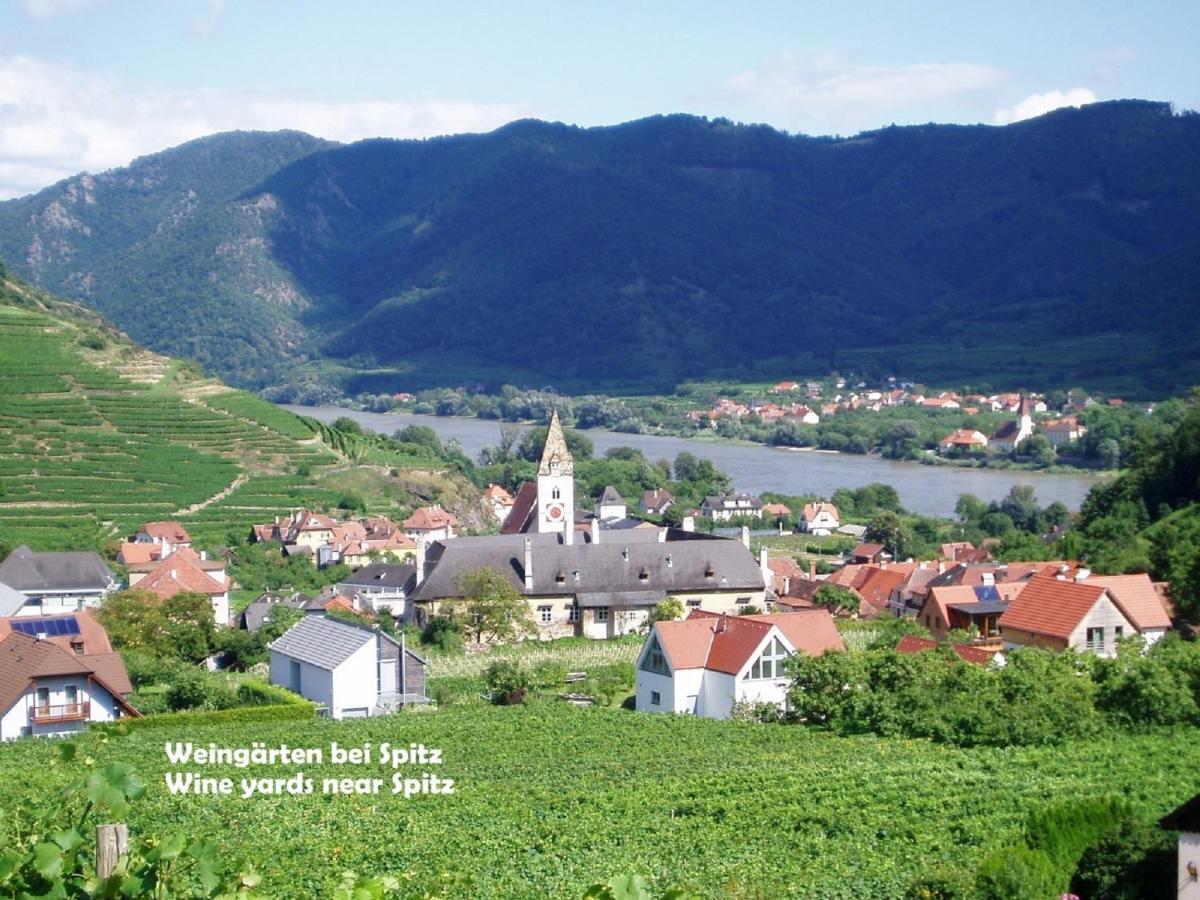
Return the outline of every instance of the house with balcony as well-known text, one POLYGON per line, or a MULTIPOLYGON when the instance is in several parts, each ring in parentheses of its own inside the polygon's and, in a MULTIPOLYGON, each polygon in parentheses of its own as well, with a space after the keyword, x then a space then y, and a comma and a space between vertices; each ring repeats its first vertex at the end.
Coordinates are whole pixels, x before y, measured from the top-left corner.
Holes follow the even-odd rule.
POLYGON ((715 521, 728 521, 735 518, 750 517, 761 519, 763 515, 763 503, 757 498, 745 493, 729 494, 722 494, 715 496, 705 497, 700 507, 701 514, 710 518, 715 521))
POLYGON ((93 722, 106 722, 139 715, 126 698, 132 693, 132 685, 119 655, 113 652, 88 654, 71 652, 49 637, 46 628, 61 638, 60 618, 56 617, 53 624, 33 619, 21 619, 11 623, 13 628, 0 642, 0 740, 10 740, 25 736, 60 736, 84 730, 93 722), (37 633, 28 633, 30 624, 37 633))
POLYGON ((831 502, 819 501, 821 502, 806 503, 802 509, 800 517, 801 530, 807 533, 819 536, 829 536, 840 527, 840 515, 836 506, 831 502))
POLYGON ((1058 651, 1071 649, 1108 657, 1114 656, 1120 638, 1138 633, 1136 627, 1115 601, 1109 588, 1100 583, 1072 580, 1040 574, 1030 579, 997 619, 1004 650, 1033 646, 1058 651))

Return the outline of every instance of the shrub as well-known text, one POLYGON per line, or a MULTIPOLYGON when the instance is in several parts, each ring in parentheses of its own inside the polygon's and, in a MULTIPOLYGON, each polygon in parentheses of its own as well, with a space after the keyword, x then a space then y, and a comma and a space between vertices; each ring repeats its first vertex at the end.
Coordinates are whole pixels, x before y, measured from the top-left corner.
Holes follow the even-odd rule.
POLYGON ((524 703, 526 693, 531 686, 529 671, 519 663, 509 660, 498 660, 489 666, 485 675, 485 683, 493 701, 501 705, 524 703))
POLYGON ((423 644, 436 647, 445 652, 461 652, 464 644, 461 628, 457 622, 451 617, 439 615, 430 619, 422 630, 420 639, 423 644))
POLYGON ((1175 836, 1153 825, 1127 819, 1083 852, 1071 883, 1071 892, 1091 900, 1165 900, 1176 897, 1176 855, 1175 836))
POLYGON ((565 684, 567 671, 566 666, 553 660, 546 660, 533 665, 531 681, 538 688, 555 688, 565 684))
POLYGON ((177 729, 181 726, 220 724, 251 724, 271 722, 313 720, 316 716, 316 706, 309 701, 267 706, 243 707, 219 710, 174 712, 131 719, 122 719, 116 727, 109 722, 96 727, 100 730, 116 728, 129 729, 139 729, 164 727, 177 729))
POLYGON ((982 862, 976 880, 976 891, 980 900, 1048 900, 1058 894, 1058 874, 1052 861, 1044 851, 1031 849, 1024 845, 1018 845, 994 853, 982 862))

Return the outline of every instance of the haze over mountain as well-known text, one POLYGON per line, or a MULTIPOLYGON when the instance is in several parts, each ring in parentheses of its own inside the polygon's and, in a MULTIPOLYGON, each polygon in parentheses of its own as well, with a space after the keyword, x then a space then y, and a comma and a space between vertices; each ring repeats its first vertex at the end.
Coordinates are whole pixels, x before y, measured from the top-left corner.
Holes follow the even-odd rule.
POLYGON ((295 132, 222 134, 183 145, 102 175, 80 175, 31 196, 0 204, 0 255, 23 276, 93 307, 153 349, 194 358, 232 382, 255 387, 293 381, 309 371, 353 389, 389 390, 472 381, 552 384, 564 388, 665 388, 691 377, 802 375, 849 369, 900 373, 920 380, 1042 386, 1081 384, 1149 397, 1200 382, 1195 302, 1200 291, 1200 116, 1139 100, 1062 110, 1005 127, 936 125, 887 128, 846 139, 814 138, 679 115, 588 129, 524 120, 486 134, 413 141, 375 140, 340 146, 295 132))

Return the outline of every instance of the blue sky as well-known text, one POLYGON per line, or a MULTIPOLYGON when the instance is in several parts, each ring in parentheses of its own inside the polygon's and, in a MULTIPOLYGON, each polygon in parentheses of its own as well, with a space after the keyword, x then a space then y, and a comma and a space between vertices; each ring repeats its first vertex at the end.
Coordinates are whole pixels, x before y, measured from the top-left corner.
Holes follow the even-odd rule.
POLYGON ((609 124, 662 112, 687 112, 769 124, 795 133, 848 134, 893 123, 946 122, 1002 124, 1065 105, 1122 97, 1168 100, 1188 110, 1200 107, 1200 56, 1188 42, 1200 31, 1199 2, 864 2, 512 2, 408 3, 389 0, 10 0, 0 8, 0 196, 20 195, 82 170, 98 171, 200 135, 230 128, 297 128, 339 141, 379 135, 407 137, 489 129, 517 117, 532 116, 587 125, 609 124))

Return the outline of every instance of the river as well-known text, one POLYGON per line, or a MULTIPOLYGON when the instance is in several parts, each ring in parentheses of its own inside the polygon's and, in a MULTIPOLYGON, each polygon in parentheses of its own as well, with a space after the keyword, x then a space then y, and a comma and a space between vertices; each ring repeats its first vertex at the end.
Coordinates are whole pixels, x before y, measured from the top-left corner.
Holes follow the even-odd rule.
MULTIPOLYGON (((970 493, 986 501, 999 500, 1016 484, 1032 485, 1042 506, 1057 501, 1076 511, 1098 478, 1085 474, 1063 474, 1013 470, 936 467, 859 455, 785 449, 752 444, 621 433, 592 429, 583 432, 594 444, 597 457, 612 447, 627 446, 640 450, 648 460, 670 459, 684 451, 709 460, 730 475, 737 490, 758 494, 769 491, 792 495, 813 494, 828 497, 839 488, 857 488, 876 481, 894 486, 905 508, 929 516, 952 517, 959 494, 970 493)), ((367 429, 389 435, 410 424, 428 425, 445 441, 457 440, 469 456, 476 459, 482 446, 498 444, 502 422, 491 420, 396 413, 359 412, 338 407, 284 406, 285 410, 327 422, 346 415, 367 429)))

